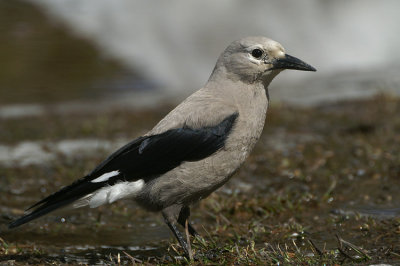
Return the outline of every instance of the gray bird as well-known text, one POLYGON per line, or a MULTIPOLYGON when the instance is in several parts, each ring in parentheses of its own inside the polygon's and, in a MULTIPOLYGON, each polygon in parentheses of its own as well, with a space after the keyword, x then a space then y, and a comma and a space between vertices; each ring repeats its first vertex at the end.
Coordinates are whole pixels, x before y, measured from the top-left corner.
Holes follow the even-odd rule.
MULTIPOLYGON (((225 184, 244 162, 260 137, 264 124, 269 100, 268 87, 273 78, 284 69, 292 69, 308 71, 317 71, 313 67, 298 59, 287 54, 281 44, 265 37, 247 37, 230 44, 220 56, 206 85, 191 95, 174 109, 149 132, 124 146, 111 155, 89 174, 29 207, 30 212, 10 224, 10 229, 19 226, 59 208, 70 204, 76 207, 88 206, 92 208, 122 199, 132 199, 147 210, 154 211, 161 211, 166 223, 172 231, 187 255, 188 245, 177 228, 177 224, 184 226, 190 214, 190 206, 225 184)), ((188 232, 194 236, 199 235, 188 222, 188 232)))

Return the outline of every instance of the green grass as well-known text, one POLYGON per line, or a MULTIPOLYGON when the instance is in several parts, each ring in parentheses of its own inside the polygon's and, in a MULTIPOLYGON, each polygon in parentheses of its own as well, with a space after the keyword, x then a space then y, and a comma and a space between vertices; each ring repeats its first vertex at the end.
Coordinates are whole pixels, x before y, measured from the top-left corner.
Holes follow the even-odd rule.
MULTIPOLYGON (((140 238, 146 230, 164 230, 161 217, 144 211, 127 202, 121 202, 97 210, 60 212, 69 219, 64 225, 53 221, 57 215, 49 215, 42 219, 12 232, 5 230, 6 223, 35 201, 82 175, 98 163, 106 155, 101 153, 91 158, 61 159, 51 165, 8 168, 0 167, 0 206, 4 206, 0 220, 0 261, 14 260, 18 264, 59 264, 77 262, 118 264, 118 253, 120 264, 149 264, 238 265, 247 264, 312 265, 400 263, 400 220, 399 216, 400 190, 400 99, 383 96, 377 96, 372 99, 346 102, 311 108, 297 108, 281 105, 272 107, 269 111, 265 130, 253 153, 239 172, 221 189, 192 208, 191 221, 205 239, 191 239, 195 261, 189 261, 181 256, 182 251, 165 227, 164 236, 160 241, 143 239, 140 245, 156 247, 155 250, 143 251, 121 250, 116 248, 124 235, 140 238), (94 250, 80 251, 73 247, 79 245, 91 245, 94 250), (103 236, 112 237, 107 240, 111 248, 105 249, 100 246, 105 240, 103 236), (67 242, 69 247, 65 254, 61 251, 67 242), (139 224, 144 224, 143 229, 134 229, 139 224)), ((149 128, 168 111, 163 109, 152 112, 130 113, 122 110, 93 115, 84 114, 78 117, 48 116, 40 119, 46 126, 46 130, 29 121, 15 120, 5 121, 13 134, 2 135, 6 143, 16 143, 30 138, 26 132, 35 131, 33 138, 51 140, 69 138, 95 137, 109 139, 118 137, 129 138, 149 128), (64 125, 61 121, 68 122, 69 128, 63 131, 64 125)))

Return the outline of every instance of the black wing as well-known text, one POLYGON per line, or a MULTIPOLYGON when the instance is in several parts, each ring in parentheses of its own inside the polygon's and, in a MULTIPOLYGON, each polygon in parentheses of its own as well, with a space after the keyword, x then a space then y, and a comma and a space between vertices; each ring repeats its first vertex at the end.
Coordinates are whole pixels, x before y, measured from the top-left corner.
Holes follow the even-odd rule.
POLYGON ((227 117, 216 126, 193 129, 185 126, 177 129, 172 129, 160 134, 149 136, 139 137, 118 150, 110 156, 98 166, 87 176, 76 181, 69 186, 63 188, 57 192, 36 203, 28 209, 37 208, 30 213, 16 220, 9 225, 10 228, 16 227, 48 213, 56 209, 69 204, 107 185, 113 185, 120 181, 135 181, 141 179, 147 182, 173 169, 186 161, 197 161, 205 158, 211 155, 223 147, 225 142, 231 131, 238 116, 238 112, 227 117), (113 171, 118 171, 117 175, 113 176, 108 179, 101 182, 91 182, 102 175, 113 171))

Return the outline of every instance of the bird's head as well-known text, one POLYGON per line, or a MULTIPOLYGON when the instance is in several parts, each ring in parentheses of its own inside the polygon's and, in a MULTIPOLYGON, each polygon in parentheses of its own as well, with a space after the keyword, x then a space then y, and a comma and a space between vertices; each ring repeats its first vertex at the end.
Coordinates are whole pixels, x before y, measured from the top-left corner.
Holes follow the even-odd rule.
POLYGON ((213 74, 217 74, 221 70, 232 79, 241 80, 248 83, 262 82, 264 85, 268 85, 273 78, 284 69, 290 69, 308 71, 317 71, 314 67, 295 57, 289 55, 285 53, 285 50, 280 43, 264 37, 248 37, 236 41, 230 44, 222 54, 218 60, 216 67, 213 74))

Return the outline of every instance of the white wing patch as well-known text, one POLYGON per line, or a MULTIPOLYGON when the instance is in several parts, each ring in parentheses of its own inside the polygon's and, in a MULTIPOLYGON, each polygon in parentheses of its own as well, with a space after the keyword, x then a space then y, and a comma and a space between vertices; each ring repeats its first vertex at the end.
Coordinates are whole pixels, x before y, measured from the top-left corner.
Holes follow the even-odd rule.
POLYGON ((106 173, 105 173, 99 177, 91 181, 92 183, 96 183, 106 181, 110 178, 119 174, 120 172, 117 170, 113 171, 110 172, 106 173))
POLYGON ((128 198, 132 198, 136 196, 143 188, 145 183, 143 179, 133 182, 127 182, 129 181, 117 183, 112 186, 107 186, 100 189, 95 192, 84 197, 80 199, 73 205, 75 208, 82 207, 88 205, 92 208, 94 208, 107 203, 112 203, 120 199, 128 198))

